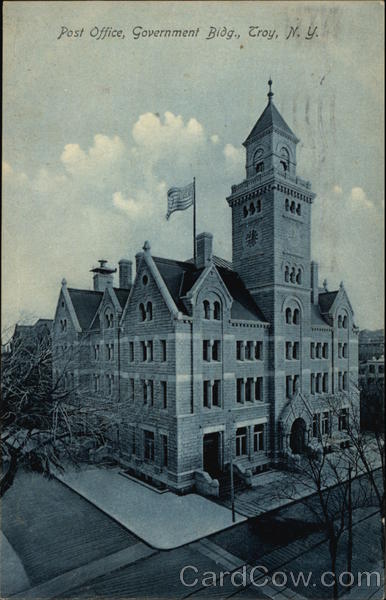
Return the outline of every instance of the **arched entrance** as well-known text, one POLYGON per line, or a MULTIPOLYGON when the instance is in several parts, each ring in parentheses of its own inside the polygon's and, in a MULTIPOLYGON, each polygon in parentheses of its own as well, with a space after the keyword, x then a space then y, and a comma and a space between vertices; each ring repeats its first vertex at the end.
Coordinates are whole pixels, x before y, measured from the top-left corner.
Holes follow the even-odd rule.
POLYGON ((303 418, 298 418, 294 420, 292 425, 290 437, 290 447, 294 455, 295 454, 300 454, 304 452, 306 443, 306 424, 303 418))

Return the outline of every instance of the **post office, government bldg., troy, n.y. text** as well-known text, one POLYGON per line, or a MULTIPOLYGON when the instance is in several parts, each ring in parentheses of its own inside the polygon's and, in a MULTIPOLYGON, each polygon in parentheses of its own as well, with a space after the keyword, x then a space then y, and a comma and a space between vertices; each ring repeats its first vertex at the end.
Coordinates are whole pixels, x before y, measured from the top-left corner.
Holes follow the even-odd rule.
POLYGON ((296 151, 298 139, 275 107, 270 85, 267 105, 244 143, 246 154, 246 178, 232 187, 228 200, 232 219, 232 263, 212 254, 212 234, 203 232, 196 236, 196 260, 181 261, 153 256, 148 241, 135 257, 136 274, 132 277, 132 261, 123 258, 119 263, 119 287, 114 287, 114 270, 103 260, 93 271, 94 290, 73 289, 63 279, 53 326, 54 378, 68 365, 64 384, 87 393, 95 404, 109 398, 118 415, 106 447, 131 474, 182 492, 197 488, 216 494, 215 484, 228 472, 231 456, 236 474, 247 483, 252 475, 300 453, 306 446, 320 443, 320 434, 332 444, 346 444, 345 419, 350 417, 341 399, 358 389, 358 334, 351 305, 343 284, 335 291, 328 290, 326 281, 319 287, 317 263, 311 261, 311 211, 314 198, 310 183, 297 176, 296 151), (342 416, 333 414, 329 408, 335 395, 342 404, 342 416))

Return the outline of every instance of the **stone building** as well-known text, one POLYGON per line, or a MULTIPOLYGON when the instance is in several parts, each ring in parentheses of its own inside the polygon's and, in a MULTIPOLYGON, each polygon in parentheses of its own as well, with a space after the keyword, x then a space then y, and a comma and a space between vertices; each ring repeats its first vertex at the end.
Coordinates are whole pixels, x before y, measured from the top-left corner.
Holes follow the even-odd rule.
POLYGON ((275 107, 270 84, 267 105, 245 141, 247 174, 241 183, 233 185, 227 201, 232 216, 232 263, 213 255, 211 233, 202 233, 196 237, 196 260, 180 261, 153 256, 148 241, 135 257, 136 273, 132 278, 132 263, 126 259, 119 262, 119 288, 113 285, 114 270, 103 261, 94 270, 94 291, 72 289, 63 279, 53 327, 54 345, 57 350, 54 372, 62 370, 67 349, 79 348, 74 358, 69 361, 72 379, 96 401, 106 396, 115 398, 118 412, 121 405, 120 424, 113 441, 123 465, 140 476, 164 483, 174 490, 185 491, 195 487, 216 494, 216 482, 228 471, 231 458, 237 474, 247 482, 253 474, 303 451, 308 444, 318 444, 321 437, 340 444, 347 442, 344 431, 348 408, 341 399, 357 393, 358 367, 358 333, 351 304, 342 283, 335 292, 319 286, 317 263, 311 261, 311 211, 315 196, 310 183, 297 176, 296 147, 299 141, 275 107), (342 418, 335 417, 328 409, 334 396, 340 399, 342 418))

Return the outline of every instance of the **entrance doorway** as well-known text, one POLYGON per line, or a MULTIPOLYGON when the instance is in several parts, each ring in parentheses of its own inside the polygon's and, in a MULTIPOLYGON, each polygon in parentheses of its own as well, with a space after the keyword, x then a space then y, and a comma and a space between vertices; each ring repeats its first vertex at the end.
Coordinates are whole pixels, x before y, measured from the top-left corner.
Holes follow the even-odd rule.
POLYGON ((290 448, 294 454, 300 454, 304 452, 306 444, 306 425, 305 421, 301 418, 297 418, 292 425, 290 439, 290 448))
POLYGON ((207 472, 212 476, 218 475, 221 471, 221 436, 220 432, 211 432, 213 433, 204 434, 203 441, 203 469, 207 472))

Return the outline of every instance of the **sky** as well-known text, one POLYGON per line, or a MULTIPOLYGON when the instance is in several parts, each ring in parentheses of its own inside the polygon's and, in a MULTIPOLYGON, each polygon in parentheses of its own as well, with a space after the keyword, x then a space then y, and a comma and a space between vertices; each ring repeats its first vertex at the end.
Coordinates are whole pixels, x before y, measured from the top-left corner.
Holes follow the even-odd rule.
POLYGON ((329 289, 336 289, 342 279, 354 309, 357 326, 364 328, 383 328, 383 198, 384 4, 377 2, 24 2, 6 2, 4 10, 2 272, 2 329, 16 322, 53 317, 63 276, 71 287, 92 288, 91 268, 102 258, 116 266, 121 257, 133 259, 148 239, 154 255, 185 260, 192 256, 192 211, 178 212, 165 221, 167 188, 188 183, 195 175, 197 183, 197 230, 213 232, 215 254, 231 260, 231 211, 226 202, 231 186, 245 178, 245 153, 242 144, 267 103, 267 80, 272 76, 275 105, 300 140, 297 149, 297 174, 310 181, 317 195, 312 208, 312 258, 318 261, 320 282, 327 277, 329 289), (154 29, 199 29, 197 37, 154 37, 154 29), (104 26, 123 31, 120 37, 96 39, 104 26), (134 39, 133 31, 145 31, 147 36, 134 39), (312 39, 306 39, 308 31, 316 31, 312 39), (69 33, 84 30, 79 37, 69 33))

